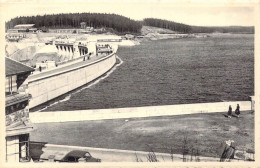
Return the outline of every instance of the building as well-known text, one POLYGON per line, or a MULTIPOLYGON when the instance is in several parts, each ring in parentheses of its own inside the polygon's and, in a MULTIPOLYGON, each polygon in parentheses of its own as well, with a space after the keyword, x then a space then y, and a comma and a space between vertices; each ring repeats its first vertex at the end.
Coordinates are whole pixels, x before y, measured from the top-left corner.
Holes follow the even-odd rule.
POLYGON ((79 31, 78 33, 86 34, 90 33, 94 31, 94 28, 92 27, 85 27, 85 28, 79 31))
MULTIPOLYGON (((122 42, 122 38, 120 36, 114 35, 108 35, 102 36, 104 35, 100 35, 93 38, 99 43, 102 43, 107 44, 113 42, 118 42, 116 43, 121 42, 122 42)), ((92 41, 94 40, 90 38, 92 37, 87 38, 90 40, 88 41, 92 41)))
POLYGON ((22 39, 26 37, 27 36, 23 33, 9 33, 6 35, 6 39, 9 41, 16 41, 17 42, 22 39))
POLYGON ((14 26, 14 30, 15 29, 19 32, 34 32, 34 34, 37 30, 37 28, 33 27, 36 25, 34 24, 21 24, 14 26))
POLYGON ((134 40, 135 36, 130 34, 126 34, 125 37, 126 40, 134 40))
POLYGON ((94 28, 92 27, 85 27, 85 29, 77 29, 79 28, 71 29, 49 29, 48 32, 51 33, 63 33, 68 34, 66 33, 75 34, 81 34, 79 33, 85 34, 90 33, 94 31, 94 28))
POLYGON ((77 34, 82 30, 80 29, 49 29, 49 31, 48 29, 49 33, 69 33, 71 34, 76 33, 74 34, 78 33, 77 34))
POLYGON ((80 25, 81 25, 81 29, 85 29, 86 27, 86 23, 85 22, 81 22, 80 25))
POLYGON ((107 30, 104 28, 96 28, 92 30, 95 32, 98 33, 103 33, 107 30))
POLYGON ((25 92, 27 91, 25 80, 31 73, 34 69, 27 66, 23 64, 13 60, 6 57, 5 62, 6 66, 5 67, 6 74, 5 83, 5 105, 6 135, 5 140, 6 138, 6 162, 21 162, 30 160, 29 151, 29 143, 30 133, 33 129, 33 125, 30 123, 29 116, 29 110, 28 105, 31 95, 25 92))
POLYGON ((9 29, 8 28, 7 33, 18 33, 18 29, 9 29))

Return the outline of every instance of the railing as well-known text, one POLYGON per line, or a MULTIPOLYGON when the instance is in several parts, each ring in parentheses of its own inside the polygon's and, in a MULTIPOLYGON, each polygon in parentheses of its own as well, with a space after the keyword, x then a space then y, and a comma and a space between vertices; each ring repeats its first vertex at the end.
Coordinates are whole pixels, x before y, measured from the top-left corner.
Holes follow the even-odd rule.
POLYGON ((8 151, 8 147, 19 144, 19 152, 10 153, 6 153, 6 161, 8 161, 8 156, 10 156, 14 155, 19 154, 19 161, 22 162, 26 162, 30 161, 30 152, 29 145, 30 141, 29 140, 27 141, 22 141, 17 143, 7 144, 6 145, 6 151, 8 151), (26 154, 26 156, 24 157, 20 157, 20 156, 24 151, 26 154), (20 144, 24 144, 25 145, 24 149, 22 149, 20 148, 20 144))
POLYGON ((69 60, 61 62, 60 62, 56 64, 57 66, 62 65, 73 62, 77 60, 83 59, 85 59, 83 58, 87 56, 88 57, 91 55, 89 54, 85 54, 87 55, 80 56, 80 57, 69 60))
POLYGON ((5 92, 5 96, 9 96, 19 94, 18 92, 5 92))

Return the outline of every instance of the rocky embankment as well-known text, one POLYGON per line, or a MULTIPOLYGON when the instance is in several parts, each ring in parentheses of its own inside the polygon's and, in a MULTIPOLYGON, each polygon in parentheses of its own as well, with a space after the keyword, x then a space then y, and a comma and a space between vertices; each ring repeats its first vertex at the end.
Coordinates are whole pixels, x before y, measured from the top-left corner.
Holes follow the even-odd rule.
POLYGON ((173 38, 201 38, 208 37, 208 35, 206 34, 186 34, 174 31, 167 29, 153 27, 147 26, 143 26, 141 30, 141 33, 143 37, 143 40, 157 40, 173 38))
POLYGON ((6 41, 5 50, 6 56, 23 63, 27 65, 31 66, 35 65, 35 62, 32 61, 36 53, 45 47, 45 41, 47 41, 52 38, 45 35, 43 36, 38 35, 40 34, 31 34, 27 33, 25 37, 17 42, 12 42, 6 41))
POLYGON ((202 38, 209 37, 209 35, 207 34, 186 34, 174 31, 167 29, 160 28, 148 26, 143 26, 141 30, 141 35, 134 38, 135 39, 129 40, 122 40, 122 42, 118 45, 123 46, 133 46, 138 45, 143 42, 145 41, 154 40, 170 39, 187 38, 202 38))

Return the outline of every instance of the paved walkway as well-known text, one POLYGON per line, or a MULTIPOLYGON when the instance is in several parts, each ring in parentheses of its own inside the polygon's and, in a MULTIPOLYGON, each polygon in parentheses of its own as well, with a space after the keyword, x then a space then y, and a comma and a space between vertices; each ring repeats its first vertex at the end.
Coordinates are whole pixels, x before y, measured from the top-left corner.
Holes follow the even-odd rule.
POLYGON ((85 59, 87 60, 83 61, 83 58, 73 62, 69 62, 69 63, 65 65, 67 66, 61 65, 56 68, 56 67, 52 69, 46 70, 41 71, 43 72, 36 72, 36 74, 32 75, 29 76, 28 79, 30 81, 36 80, 42 78, 54 75, 59 74, 63 72, 68 71, 73 69, 77 69, 84 66, 89 66, 87 65, 93 64, 101 60, 102 60, 107 57, 111 56, 113 54, 109 55, 104 56, 104 55, 90 57, 92 58, 89 60, 85 59))

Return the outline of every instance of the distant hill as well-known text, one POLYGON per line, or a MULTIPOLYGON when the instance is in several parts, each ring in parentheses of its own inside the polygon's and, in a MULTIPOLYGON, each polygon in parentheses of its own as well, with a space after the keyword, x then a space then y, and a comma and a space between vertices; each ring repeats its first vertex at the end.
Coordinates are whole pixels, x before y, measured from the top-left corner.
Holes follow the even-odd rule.
POLYGON ((92 13, 71 13, 69 14, 61 14, 45 15, 41 16, 37 15, 38 16, 17 17, 13 19, 12 19, 6 23, 6 29, 9 29, 14 27, 15 25, 20 24, 35 24, 36 29, 37 28, 80 28, 82 22, 85 22, 86 26, 90 27, 99 28, 111 28, 117 32, 119 33, 126 32, 135 33, 139 33, 142 27, 141 23, 137 21, 132 20, 129 18, 119 15, 114 14, 92 13))
POLYGON ((160 28, 156 27, 148 26, 142 26, 141 33, 142 35, 146 35, 151 33, 164 34, 175 34, 180 32, 173 31, 169 29, 160 28))
POLYGON ((147 26, 160 27, 158 28, 171 29, 169 30, 185 33, 191 33, 192 31, 192 30, 191 26, 175 22, 166 20, 151 18, 145 18, 143 21, 143 25, 147 26))
POLYGON ((243 26, 231 26, 215 27, 197 26, 193 26, 179 23, 171 21, 159 19, 151 18, 147 18, 143 20, 143 25, 156 27, 160 28, 169 29, 173 31, 176 31, 184 33, 211 33, 215 32, 224 33, 254 33, 254 28, 253 26, 249 27, 243 26))
POLYGON ((211 33, 215 32, 224 33, 254 33, 254 27, 235 26, 223 27, 215 27, 195 26, 179 23, 171 21, 153 18, 146 18, 142 21, 136 21, 126 17, 119 15, 115 14, 93 13, 71 13, 67 14, 55 14, 51 15, 35 16, 27 16, 17 17, 6 22, 6 30, 12 28, 18 24, 35 24, 35 27, 40 29, 59 28, 80 28, 82 22, 85 22, 86 26, 90 27, 99 28, 105 28, 107 32, 111 32, 117 34, 141 34, 141 30, 143 26, 147 26, 161 28, 165 30, 167 29, 174 32, 185 33, 211 33))
POLYGON ((196 26, 192 26, 192 32, 195 33, 211 33, 215 32, 224 33, 248 33, 253 34, 254 32, 254 27, 252 26, 248 27, 244 26, 235 26, 219 27, 206 27, 196 26))

